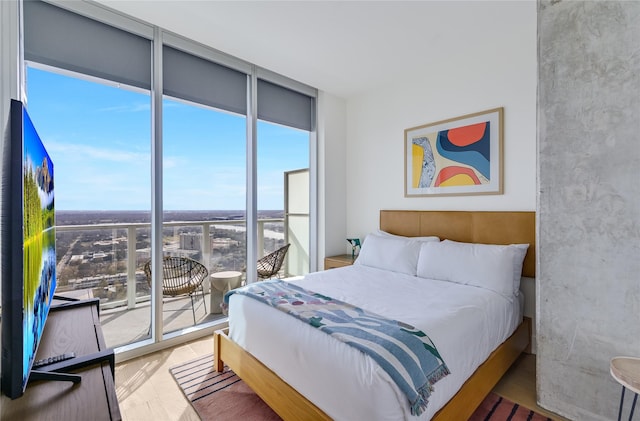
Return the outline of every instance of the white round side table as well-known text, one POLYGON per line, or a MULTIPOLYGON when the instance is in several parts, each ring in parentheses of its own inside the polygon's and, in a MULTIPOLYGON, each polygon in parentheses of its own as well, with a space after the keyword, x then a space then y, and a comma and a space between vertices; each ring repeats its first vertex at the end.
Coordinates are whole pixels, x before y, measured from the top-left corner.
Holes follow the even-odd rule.
POLYGON ((225 293, 233 289, 240 287, 242 282, 242 272, 236 271, 223 271, 210 274, 210 284, 211 288, 210 293, 210 312, 218 314, 222 312, 221 306, 223 299, 225 293))
POLYGON ((634 357, 616 357, 611 360, 610 367, 610 373, 615 380, 622 385, 622 389, 618 417, 618 421, 622 420, 621 419, 625 390, 628 389, 635 394, 629 417, 629 421, 632 420, 636 403, 640 392, 640 358, 634 357))

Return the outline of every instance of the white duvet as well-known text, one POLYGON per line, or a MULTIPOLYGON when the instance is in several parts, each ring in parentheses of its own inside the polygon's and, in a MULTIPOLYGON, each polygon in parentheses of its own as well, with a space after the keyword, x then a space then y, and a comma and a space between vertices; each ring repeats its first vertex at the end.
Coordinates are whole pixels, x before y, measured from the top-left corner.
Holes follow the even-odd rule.
POLYGON ((410 324, 423 331, 431 338, 452 373, 436 383, 427 410, 419 417, 411 416, 407 399, 387 374, 368 356, 295 318, 256 300, 237 294, 231 296, 229 307, 230 337, 335 420, 429 420, 457 391, 464 382, 498 345, 511 335, 522 319, 520 299, 508 299, 490 290, 443 281, 429 280, 359 265, 308 274, 304 279, 293 282, 302 287, 363 308, 383 316, 410 324))

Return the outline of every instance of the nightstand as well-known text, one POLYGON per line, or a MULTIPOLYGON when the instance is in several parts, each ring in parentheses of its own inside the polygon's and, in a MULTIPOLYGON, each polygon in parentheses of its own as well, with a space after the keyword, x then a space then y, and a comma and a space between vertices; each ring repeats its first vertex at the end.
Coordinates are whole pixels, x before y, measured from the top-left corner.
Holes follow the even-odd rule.
POLYGON ((324 262, 324 270, 348 266, 352 265, 357 257, 353 258, 351 254, 343 254, 345 255, 340 255, 325 257, 324 262))

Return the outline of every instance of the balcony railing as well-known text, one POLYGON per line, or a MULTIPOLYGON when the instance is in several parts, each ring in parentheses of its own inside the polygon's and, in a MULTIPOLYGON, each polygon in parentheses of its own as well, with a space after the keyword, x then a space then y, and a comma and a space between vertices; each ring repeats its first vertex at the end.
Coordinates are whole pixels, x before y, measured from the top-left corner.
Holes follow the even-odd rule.
MULTIPOLYGON (((138 303, 150 301, 150 297, 142 267, 150 258, 150 223, 106 223, 85 225, 64 225, 56 227, 60 252, 66 252, 58 261, 58 293, 71 295, 80 290, 92 290, 92 295, 101 298, 101 308, 106 309, 125 306, 129 309, 134 309, 138 303), (84 277, 81 270, 74 270, 74 266, 84 265, 84 277), (99 272, 86 276, 86 271, 99 272), (76 244, 90 242, 90 246, 76 244), (81 254, 73 254, 79 247, 81 254), (78 237, 73 236, 74 231, 78 233, 78 237), (125 295, 121 289, 126 289, 125 295)), ((163 254, 168 255, 181 255, 190 257, 203 263, 210 272, 226 270, 240 270, 245 267, 246 220, 220 220, 216 221, 187 221, 165 222, 163 226, 163 254), (225 259, 225 249, 235 256, 225 259), (227 237, 219 236, 225 229, 231 235, 227 237), (213 249, 223 249, 218 253, 213 249)), ((264 253, 275 249, 284 243, 284 218, 267 218, 258 220, 257 232, 258 236, 258 257, 262 257, 264 253), (277 231, 269 230, 269 225, 283 227, 277 231)))

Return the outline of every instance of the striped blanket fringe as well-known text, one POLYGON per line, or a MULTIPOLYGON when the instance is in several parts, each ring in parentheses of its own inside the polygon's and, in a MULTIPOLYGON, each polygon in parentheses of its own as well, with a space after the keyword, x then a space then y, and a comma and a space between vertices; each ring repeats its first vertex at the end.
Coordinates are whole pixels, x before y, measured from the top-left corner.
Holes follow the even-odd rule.
POLYGON ((451 373, 445 364, 439 366, 431 373, 427 375, 428 381, 426 384, 418 389, 419 398, 411 403, 411 414, 417 416, 422 414, 427 408, 430 396, 434 389, 434 384, 449 374, 451 373))

